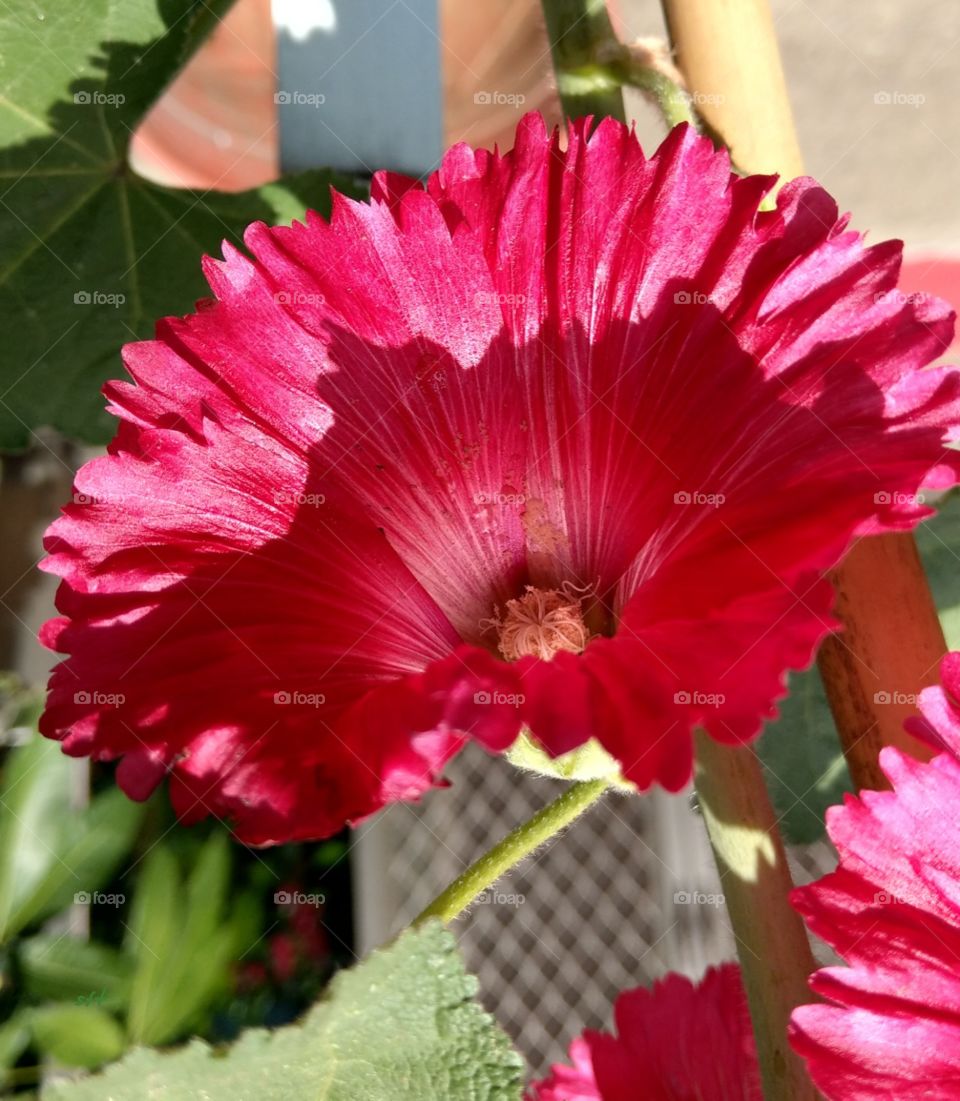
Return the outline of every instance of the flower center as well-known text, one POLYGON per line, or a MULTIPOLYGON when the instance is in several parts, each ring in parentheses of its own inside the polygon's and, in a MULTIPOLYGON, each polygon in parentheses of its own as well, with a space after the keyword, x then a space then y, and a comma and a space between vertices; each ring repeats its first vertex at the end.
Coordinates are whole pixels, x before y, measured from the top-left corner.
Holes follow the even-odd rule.
POLYGON ((581 653, 591 637, 583 617, 580 600, 561 590, 542 590, 529 586, 522 597, 507 601, 505 618, 496 622, 498 629, 498 649, 506 660, 513 661, 529 655, 547 661, 560 651, 581 653))

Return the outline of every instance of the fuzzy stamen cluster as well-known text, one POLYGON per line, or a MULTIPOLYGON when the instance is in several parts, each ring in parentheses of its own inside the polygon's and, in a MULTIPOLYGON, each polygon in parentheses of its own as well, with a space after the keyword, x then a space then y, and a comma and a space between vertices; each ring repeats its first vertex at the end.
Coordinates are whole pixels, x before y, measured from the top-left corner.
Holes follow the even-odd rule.
POLYGON ((560 651, 581 653, 590 639, 590 633, 584 621, 580 601, 560 590, 542 590, 529 586, 522 597, 506 601, 506 615, 498 623, 498 649, 506 660, 513 661, 528 655, 547 661, 560 651))

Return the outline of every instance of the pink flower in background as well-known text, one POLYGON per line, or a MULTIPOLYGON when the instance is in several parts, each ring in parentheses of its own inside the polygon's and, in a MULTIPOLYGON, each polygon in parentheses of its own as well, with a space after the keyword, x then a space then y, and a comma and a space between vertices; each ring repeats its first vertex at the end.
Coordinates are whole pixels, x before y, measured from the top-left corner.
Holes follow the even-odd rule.
POLYGON ((848 966, 823 968, 812 977, 811 987, 828 1002, 801 1007, 793 1013, 791 1043, 807 1062, 813 1080, 827 1098, 848 1101, 875 1101, 880 1098, 956 1101, 960 1096, 960 815, 960 696, 960 654, 951 654, 942 664, 943 688, 926 689, 920 700, 929 735, 945 751, 925 765, 889 747, 879 758, 894 791, 863 792, 828 812, 828 831, 840 854, 838 870, 794 894, 794 902, 812 931, 834 948, 848 966))
POLYGON ((566 151, 529 115, 508 155, 454 147, 427 184, 381 175, 369 205, 336 197, 330 224, 313 214, 291 228, 249 227, 249 258, 226 246, 224 262, 204 261, 214 296, 191 317, 161 321, 156 340, 128 346, 124 359, 134 381, 107 387, 120 427, 108 454, 80 470, 75 498, 49 532, 47 568, 62 577, 58 618, 44 628, 44 642, 69 656, 54 673, 43 729, 70 753, 121 759, 117 778, 128 794, 143 799, 166 774, 179 816, 227 815, 242 840, 261 843, 327 835, 393 801, 420 795, 469 736, 495 752, 509 747, 523 725, 555 756, 596 737, 636 785, 680 788, 690 779, 693 726, 733 744, 754 737, 782 694, 785 670, 804 666, 833 622, 824 574, 858 534, 910 527, 925 514, 916 489, 956 481, 957 457, 943 450, 960 417, 958 373, 921 369, 950 342, 954 319, 943 303, 898 295, 899 244, 864 245, 816 183, 801 179, 784 187, 775 210, 757 211, 771 179, 732 177, 726 155, 682 127, 650 158, 617 122, 573 124, 566 151))
POLYGON ((603 1101, 595 1076, 590 1045, 586 1038, 578 1037, 571 1042, 569 1052, 571 1065, 556 1064, 552 1067, 550 1076, 542 1081, 533 1083, 527 1095, 527 1101, 603 1101))
POLYGON ((762 1101, 759 1069, 750 1019, 738 965, 727 964, 709 969, 698 985, 678 974, 669 975, 649 989, 639 988, 620 995, 614 1007, 617 1035, 587 1031, 572 1043, 569 1053, 574 1066, 555 1065, 548 1079, 532 1084, 527 1101, 635 1101, 642 1096, 645 1101, 762 1101))

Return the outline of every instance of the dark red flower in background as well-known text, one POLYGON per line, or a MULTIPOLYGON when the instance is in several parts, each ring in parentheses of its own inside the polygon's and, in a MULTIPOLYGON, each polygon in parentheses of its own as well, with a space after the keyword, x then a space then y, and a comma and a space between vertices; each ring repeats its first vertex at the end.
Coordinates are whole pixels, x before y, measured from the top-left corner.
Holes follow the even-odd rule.
POLYGON ((649 989, 639 988, 620 995, 615 1004, 616 1035, 587 1031, 570 1046, 571 1066, 555 1065, 548 1079, 532 1084, 527 1101, 637 1101, 641 1096, 644 1101, 762 1101, 759 1066, 747 1003, 738 965, 727 964, 709 969, 698 984, 672 973, 649 989))
POLYGON ((179 816, 229 815, 240 838, 259 843, 325 835, 391 801, 420 795, 467 736, 502 752, 525 725, 552 755, 597 738, 637 786, 683 787, 691 773, 691 728, 698 724, 726 743, 753 738, 783 692, 784 670, 804 666, 832 622, 830 585, 821 577, 859 534, 913 526, 926 512, 914 497, 919 485, 953 483, 958 460, 942 449, 958 424, 958 373, 923 369, 951 340, 953 316, 941 302, 898 295, 899 243, 866 247, 812 180, 788 183, 773 210, 757 210, 771 179, 732 177, 726 154, 681 127, 648 159, 629 130, 613 121, 572 124, 567 151, 530 115, 505 156, 456 146, 424 187, 398 176, 379 176, 370 205, 335 197, 332 219, 246 232, 250 259, 225 245, 225 261, 204 261, 215 298, 191 317, 160 322, 156 340, 127 347, 124 360, 134 380, 106 390, 121 426, 107 456, 80 470, 75 500, 49 531, 47 568, 62 577, 58 618, 44 628, 44 642, 71 656, 55 670, 43 730, 70 753, 122 759, 117 779, 133 797, 144 798, 166 774, 179 816))
POLYGON ((812 977, 811 987, 828 1001, 793 1011, 791 1043, 806 1060, 814 1082, 830 1101, 877 1101, 880 1097, 908 1101, 956 1101, 960 1096, 960 815, 960 654, 951 654, 942 665, 943 688, 926 689, 920 700, 928 735, 944 752, 926 764, 888 747, 879 759, 894 791, 863 792, 828 812, 828 831, 840 854, 838 870, 794 894, 794 902, 812 931, 834 948, 848 966, 823 968, 812 977))

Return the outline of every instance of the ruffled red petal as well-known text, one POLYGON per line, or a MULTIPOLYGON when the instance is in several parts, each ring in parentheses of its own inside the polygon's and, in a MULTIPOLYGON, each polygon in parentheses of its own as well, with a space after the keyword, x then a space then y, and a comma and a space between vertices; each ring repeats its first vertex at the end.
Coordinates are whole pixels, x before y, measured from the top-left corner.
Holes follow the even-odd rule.
POLYGON ((645 1101, 761 1101, 763 1095, 753 1033, 739 969, 734 963, 711 968, 697 985, 677 973, 668 975, 650 989, 638 988, 620 995, 615 1006, 616 1035, 588 1031, 570 1046, 573 1067, 555 1066, 549 1078, 532 1086, 528 1101, 636 1101, 640 1083, 645 1101))

